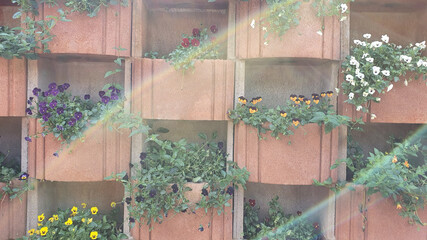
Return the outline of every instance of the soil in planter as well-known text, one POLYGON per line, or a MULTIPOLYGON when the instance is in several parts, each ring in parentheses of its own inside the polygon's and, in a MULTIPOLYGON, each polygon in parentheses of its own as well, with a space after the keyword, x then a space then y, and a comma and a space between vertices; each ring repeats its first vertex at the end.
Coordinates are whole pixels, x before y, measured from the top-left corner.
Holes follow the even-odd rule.
POLYGON ((187 1, 173 1, 165 0, 159 1, 148 0, 144 1, 146 8, 146 19, 142 24, 149 23, 144 25, 145 33, 140 37, 143 48, 142 56, 149 51, 158 52, 158 59, 162 56, 166 56, 174 50, 182 41, 182 33, 191 35, 193 28, 207 28, 210 36, 216 37, 220 44, 220 59, 226 59, 227 45, 228 9, 228 4, 222 0, 215 4, 204 1, 194 1, 190 3, 187 1), (218 33, 212 34, 209 29, 212 25, 216 25, 218 29, 218 33))

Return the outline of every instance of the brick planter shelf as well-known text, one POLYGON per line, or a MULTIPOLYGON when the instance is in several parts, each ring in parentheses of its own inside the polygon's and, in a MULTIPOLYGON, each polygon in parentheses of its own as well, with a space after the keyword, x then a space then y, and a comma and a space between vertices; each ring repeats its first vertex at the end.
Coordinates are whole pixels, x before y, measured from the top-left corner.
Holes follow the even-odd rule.
POLYGON ((142 112, 143 118, 150 119, 191 120, 227 120, 226 111, 232 108, 234 89, 234 62, 226 60, 205 60, 196 62, 194 72, 188 71, 184 74, 180 71, 176 71, 170 64, 160 59, 147 59, 143 58, 134 60, 132 79, 133 99, 133 112, 142 112))
MULTIPOLYGON (((52 154, 60 149, 61 145, 51 134, 43 138, 33 138, 32 142, 28 144, 28 167, 30 175, 38 179, 43 179, 53 181, 69 181, 73 182, 86 181, 102 181, 105 177, 110 176, 113 172, 118 173, 124 171, 129 171, 131 138, 128 137, 129 132, 125 131, 121 134, 117 132, 109 130, 102 126, 96 125, 85 132, 86 137, 84 142, 77 140, 71 144, 70 148, 64 148, 57 158, 52 154)), ((33 118, 30 122, 29 131, 30 135, 33 135, 37 132, 41 132, 41 125, 33 118)))
POLYGON ((403 76, 399 82, 393 82, 394 87, 391 91, 384 94, 378 94, 376 95, 382 99, 379 103, 372 102, 369 111, 377 116, 376 118, 371 120, 370 116, 366 116, 363 112, 357 112, 355 106, 344 102, 347 98, 342 95, 340 95, 339 103, 342 114, 350 117, 354 119, 362 117, 364 121, 375 123, 400 123, 423 124, 427 123, 427 113, 425 103, 427 100, 427 86, 421 76, 419 79, 409 82, 408 86, 404 86, 404 78, 403 76), (415 100, 413 101, 408 101, 408 98, 415 100))
POLYGON ((25 116, 26 99, 27 85, 27 77, 26 60, 22 59, 15 59, 7 60, 9 59, 0 58, 0 104, 0 116, 25 116))
POLYGON ((316 124, 308 124, 297 129, 292 136, 281 136, 280 140, 273 139, 268 133, 263 135, 266 139, 259 139, 255 128, 242 124, 236 125, 234 157, 240 167, 246 167, 251 174, 248 182, 290 185, 311 185, 314 179, 323 181, 330 177, 336 180, 336 171, 331 171, 330 166, 337 160, 338 137, 336 128, 329 134, 324 134, 324 127, 316 124))
POLYGON ((320 36, 317 32, 322 28, 322 18, 316 17, 316 10, 308 3, 303 2, 297 12, 301 18, 299 25, 290 29, 280 38, 274 33, 269 33, 267 40, 269 41, 268 46, 264 44, 265 40, 263 36, 265 31, 261 30, 263 26, 260 23, 260 13, 264 12, 268 6, 265 1, 257 0, 251 0, 247 1, 237 1, 236 16, 237 21, 236 34, 236 56, 243 59, 250 58, 292 57, 293 58, 310 58, 340 60, 340 23, 338 17, 323 17, 325 29, 320 36), (255 28, 250 27, 253 20, 255 21, 255 28))
MULTIPOLYGON (((132 4, 130 3, 128 7, 123 7, 119 4, 106 7, 102 7, 95 17, 90 17, 85 13, 81 13, 75 12, 66 17, 72 22, 64 22, 58 21, 51 32, 55 36, 49 44, 50 53, 62 53, 108 55, 113 55, 130 56, 131 42, 131 34, 132 4), (112 48, 121 47, 127 49, 124 51, 119 51, 112 48)), ((50 15, 57 16, 59 15, 57 11, 60 8, 67 9, 62 3, 57 7, 50 7, 46 4, 42 4, 39 18, 43 18, 50 15)))
MULTIPOLYGON (((24 236, 26 233, 26 224, 27 198, 25 193, 22 197, 22 201, 18 198, 11 200, 6 196, 0 199, 0 239, 13 239, 24 236)), ((21 184, 19 180, 14 180, 13 185, 17 185, 21 184)), ((3 183, 0 183, 0 192, 2 192, 2 188, 7 184, 3 183)))
MULTIPOLYGON (((162 223, 148 226, 145 223, 140 226, 136 223, 135 227, 130 231, 134 240, 146 240, 169 239, 203 240, 232 240, 232 216, 231 207, 224 207, 225 213, 224 211, 219 216, 216 209, 211 209, 206 215, 204 209, 198 209, 193 213, 189 212, 176 214, 172 211, 162 223), (204 228, 204 231, 199 231, 198 229, 201 224, 204 228), (154 227, 150 232, 149 227, 154 227)), ((193 189, 192 191, 186 193, 186 197, 190 200, 190 204, 194 204, 201 199, 201 191, 204 184, 198 183, 187 183, 187 186, 193 189)))
MULTIPOLYGON (((363 187, 360 186, 354 191, 343 190, 337 197, 336 210, 336 239, 361 240, 392 239, 426 239, 427 233, 427 228, 417 225, 410 225, 407 218, 404 218, 398 215, 399 211, 391 198, 385 199, 381 197, 381 194, 377 193, 369 197, 367 196, 363 187), (360 212, 360 206, 366 206, 362 209, 367 209, 364 213, 364 217, 360 212), (366 219, 365 224, 363 221, 365 215, 366 219), (365 229, 363 232, 363 226, 365 229)), ((422 221, 426 222, 427 218, 427 210, 421 210, 418 212, 422 221)))

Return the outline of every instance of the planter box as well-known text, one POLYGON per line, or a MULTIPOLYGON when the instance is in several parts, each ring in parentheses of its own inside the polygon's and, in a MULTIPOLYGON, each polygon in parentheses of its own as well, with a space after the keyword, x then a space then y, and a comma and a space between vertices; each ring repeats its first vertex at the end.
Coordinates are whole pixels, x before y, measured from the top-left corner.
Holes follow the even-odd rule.
POLYGON ((134 60, 132 79, 133 99, 133 112, 141 112, 143 118, 150 119, 191 120, 227 120, 227 110, 232 108, 233 104, 234 84, 234 62, 226 60, 205 60, 196 62, 194 72, 188 71, 184 74, 180 71, 176 71, 170 64, 160 59, 147 59, 143 58, 134 60))
MULTIPOLYGON (((0 239, 13 239, 24 236, 26 233, 26 222, 27 200, 26 192, 22 197, 22 200, 16 199, 11 200, 6 196, 2 199, 0 199, 0 239)), ((2 189, 6 184, 4 183, 0 183, 0 193, 2 189)), ((21 181, 17 180, 14 180, 13 183, 19 185, 21 181)))
POLYGON ((330 168, 335 162, 338 156, 338 136, 336 128, 329 134, 324 134, 324 127, 316 124, 308 124, 295 130, 292 136, 283 136, 278 140, 270 136, 269 133, 263 135, 264 139, 259 140, 256 128, 242 124, 236 125, 235 136, 235 161, 242 167, 246 167, 251 174, 249 178, 249 182, 254 182, 272 184, 295 185, 313 185, 313 179, 323 181, 330 177, 335 181, 337 177, 336 170, 331 171, 330 168))
POLYGON ((16 59, 16 58, 9 60, 0 57, 0 104, 0 117, 5 116, 25 116, 26 101, 27 83, 27 76, 26 59, 16 59))
POLYGON ((236 31, 236 54, 237 58, 254 58, 287 57, 312 58, 338 60, 340 59, 340 23, 338 17, 330 17, 320 18, 316 16, 316 10, 311 7, 311 3, 307 3, 303 2, 297 11, 300 17, 300 22, 298 26, 287 31, 281 38, 274 33, 270 33, 267 39, 269 41, 268 46, 264 44, 265 40, 263 36, 265 32, 260 23, 260 16, 268 6, 265 1, 257 0, 251 0, 247 1, 237 1, 236 16, 237 22, 239 26, 236 31), (321 29, 323 19, 325 28, 322 35, 315 33, 321 29), (255 28, 251 27, 252 20, 255 20, 255 28))
POLYGON ((366 122, 379 123, 400 123, 423 124, 427 123, 427 111, 424 102, 427 102, 427 86, 421 75, 419 79, 409 82, 408 86, 404 86, 404 78, 397 82, 393 82, 394 87, 391 91, 383 94, 375 94, 382 99, 379 103, 372 102, 368 111, 376 115, 376 119, 371 119, 369 115, 365 114, 361 111, 357 112, 355 105, 344 103, 347 97, 342 95, 339 101, 340 104, 341 114, 351 117, 354 119, 363 116, 363 120, 366 122), (408 101, 408 97, 415 100, 413 101, 408 101))
MULTIPOLYGON (((55 36, 49 44, 49 48, 52 53, 94 54, 99 55, 111 55, 130 56, 131 42, 131 30, 132 8, 132 3, 127 7, 121 7, 119 4, 101 8, 96 17, 91 18, 85 13, 81 13, 75 12, 66 17, 72 22, 64 22, 58 21, 51 32, 55 36), (126 49, 126 51, 116 51, 114 47, 121 47, 126 49)), ((50 7, 46 4, 42 4, 39 18, 44 18, 50 15, 57 16, 59 15, 57 11, 60 8, 67 9, 62 3, 57 7, 50 7)))
MULTIPOLYGON (((367 197, 363 187, 358 187, 355 192, 345 190, 337 196, 336 207, 336 239, 361 240, 394 239, 426 239, 427 233, 427 228, 409 224, 408 220, 398 215, 399 211, 391 198, 385 199, 378 193, 371 196, 367 197), (364 212, 364 216, 361 214, 360 209, 364 212), (366 221, 363 220, 365 215, 366 221)), ((427 210, 420 210, 418 215, 425 223, 427 219, 427 210)))
MULTIPOLYGON (((60 153, 58 157, 52 156, 54 152, 60 149, 61 145, 51 134, 43 138, 34 138, 28 145, 28 167, 30 176, 34 176, 38 179, 43 179, 53 181, 102 181, 105 177, 109 176, 113 173, 117 173, 127 170, 129 173, 130 153, 130 139, 128 130, 121 133, 107 130, 104 126, 95 125, 85 132, 86 137, 84 142, 77 140, 71 144, 70 148, 66 148, 60 153)), ((41 125, 35 119, 31 119, 29 129, 29 135, 33 135, 38 132, 42 131, 41 125)))

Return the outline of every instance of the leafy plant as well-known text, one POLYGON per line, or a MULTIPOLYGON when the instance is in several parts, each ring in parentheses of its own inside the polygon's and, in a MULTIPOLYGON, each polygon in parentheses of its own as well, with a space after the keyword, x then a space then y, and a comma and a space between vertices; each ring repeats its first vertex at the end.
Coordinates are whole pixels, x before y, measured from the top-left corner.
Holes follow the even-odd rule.
POLYGON ((287 239, 310 240, 322 239, 322 235, 320 232, 320 227, 318 223, 310 224, 300 211, 297 212, 298 216, 294 216, 290 214, 286 215, 283 211, 283 209, 278 202, 278 195, 269 202, 268 216, 263 223, 259 223, 257 215, 259 208, 254 210, 255 200, 249 200, 249 203, 245 203, 245 209, 248 213, 245 212, 244 219, 245 224, 244 233, 245 239, 266 239, 274 240, 287 239))
POLYGON ((37 229, 30 229, 28 232, 29 236, 24 236, 20 239, 24 240, 31 239, 49 239, 53 240, 70 239, 109 239, 114 240, 123 239, 127 239, 127 236, 119 230, 119 227, 115 221, 111 219, 115 212, 114 208, 110 215, 103 215, 98 212, 98 207, 92 207, 89 209, 85 203, 82 203, 82 207, 80 209, 75 206, 70 209, 62 210, 58 209, 58 212, 49 218, 45 217, 44 213, 38 216, 38 225, 37 229))
POLYGON ((21 195, 27 191, 32 190, 32 186, 29 184, 28 179, 29 175, 26 173, 20 173, 20 167, 16 160, 12 159, 8 159, 8 155, 4 154, 4 153, 0 152, 0 183, 6 183, 0 190, 0 200, 3 200, 6 195, 9 199, 20 198, 21 195), (18 179, 22 181, 22 184, 14 184, 11 180, 18 179))
MULTIPOLYGON (((364 34, 364 40, 354 40, 355 45, 351 49, 351 54, 342 62, 342 67, 345 78, 341 86, 343 93, 349 97, 345 102, 355 105, 357 111, 368 112, 371 101, 378 102, 382 100, 374 93, 385 93, 389 91, 393 88, 393 82, 398 82, 403 76, 405 79, 405 85, 414 78, 417 79, 420 75, 424 75, 424 80, 427 80, 427 58, 421 55, 426 46, 425 41, 404 47, 389 42, 389 36, 383 35, 380 41, 367 42, 371 35, 369 34, 364 34)), ((372 119, 376 118, 375 114, 371 114, 372 119)))
MULTIPOLYGON (((217 59, 219 56, 219 46, 214 37, 210 38, 208 34, 208 29, 206 28, 201 29, 197 28, 193 28, 192 35, 182 34, 182 41, 173 52, 170 53, 166 61, 173 65, 176 70, 181 70, 184 72, 189 69, 194 69, 194 64, 197 59, 201 60, 206 59, 217 59)), ((210 27, 210 31, 214 34, 219 30, 215 24, 210 27)))
POLYGON ((258 133, 266 133, 267 131, 271 131, 271 136, 278 138, 279 134, 285 135, 292 135, 293 133, 290 127, 298 128, 301 125, 312 123, 325 124, 325 132, 329 133, 332 129, 341 125, 349 125, 350 121, 348 117, 335 114, 335 110, 334 106, 330 104, 330 99, 333 94, 332 90, 327 92, 328 93, 313 94, 311 99, 301 95, 299 96, 292 94, 287 102, 286 106, 279 106, 273 109, 268 109, 263 106, 258 106, 258 103, 262 101, 261 97, 252 98, 249 102, 244 96, 239 97, 239 104, 234 110, 228 111, 229 118, 232 119, 235 125, 241 121, 258 129, 258 133))
POLYGON ((148 51, 150 52, 146 52, 144 55, 145 58, 156 59, 160 58, 158 57, 159 53, 155 51, 148 51))
POLYGON ((188 144, 185 139, 175 142, 164 140, 160 140, 156 134, 150 134, 146 140, 147 148, 140 156, 140 162, 137 166, 131 165, 133 169, 131 178, 124 172, 107 178, 123 182, 127 194, 123 201, 128 204, 129 220, 132 226, 137 222, 148 224, 165 221, 169 214, 184 212, 190 213, 200 208, 204 209, 206 214, 216 208, 220 215, 224 206, 230 206, 229 202, 232 198, 235 189, 240 185, 244 187, 249 175, 246 169, 240 169, 234 162, 226 162, 226 155, 222 141, 218 143, 212 141, 216 137, 215 133, 210 141, 204 133, 199 135, 204 142, 200 144, 188 144), (186 197, 186 192, 193 190, 185 183, 189 182, 202 183, 201 201, 192 204, 186 197))

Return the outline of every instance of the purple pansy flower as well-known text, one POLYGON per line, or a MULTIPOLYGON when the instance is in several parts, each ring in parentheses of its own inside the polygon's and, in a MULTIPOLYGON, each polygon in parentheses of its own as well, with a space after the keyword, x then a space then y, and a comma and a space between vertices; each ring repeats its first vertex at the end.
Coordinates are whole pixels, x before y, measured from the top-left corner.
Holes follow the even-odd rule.
POLYGON ((45 122, 47 122, 49 119, 51 115, 50 113, 46 113, 48 114, 44 114, 42 117, 45 122))
POLYGON ((49 105, 53 110, 57 105, 57 101, 55 99, 53 100, 52 101, 49 105))
POLYGON ((66 83, 64 83, 63 86, 66 91, 70 86, 70 84, 66 83))
POLYGON ((56 89, 57 86, 56 83, 52 83, 50 84, 49 84, 48 88, 51 89, 56 89))
POLYGON ((113 92, 114 92, 116 88, 114 86, 110 86, 108 89, 112 91, 113 92))
POLYGON ((32 91, 33 95, 38 96, 39 96, 39 92, 42 90, 38 88, 34 88, 32 91))
POLYGON ((116 93, 119 94, 120 93, 120 89, 116 89, 116 93))
POLYGON ((58 157, 59 157, 58 153, 55 152, 53 155, 53 156, 58 157))
POLYGON ((45 107, 41 107, 39 110, 39 111, 41 114, 45 114, 47 112, 47 108, 45 107))
POLYGON ((63 85, 59 85, 58 88, 59 92, 61 92, 61 93, 65 91, 65 89, 63 85))
POLYGON ((99 91, 99 96, 102 98, 105 94, 105 92, 103 91, 99 91))
POLYGON ((64 111, 64 109, 60 107, 56 109, 58 110, 56 111, 58 115, 61 115, 64 111))
POLYGON ((55 89, 51 90, 52 97, 53 96, 57 96, 59 92, 59 90, 58 89, 55 89))
POLYGON ((84 97, 85 100, 89 100, 90 99, 90 95, 88 94, 87 93, 84 97))
POLYGON ((25 140, 28 142, 32 142, 32 141, 31 137, 27 137, 29 136, 25 137, 25 140))
POLYGON ((21 180, 27 180, 29 176, 29 174, 25 172, 23 173, 19 176, 19 180, 23 181, 21 180))
POLYGON ((102 98, 102 102, 105 104, 107 104, 110 100, 111 99, 107 96, 103 96, 102 98))
POLYGON ((82 113, 80 112, 76 112, 74 115, 74 117, 78 120, 80 120, 82 117, 82 113))
POLYGON ((59 125, 56 126, 56 127, 58 131, 63 131, 63 127, 59 125))
POLYGON ((31 115, 32 115, 32 112, 30 108, 27 108, 26 110, 26 114, 31 115))
POLYGON ((27 104, 30 105, 32 105, 32 101, 31 100, 27 100, 27 104))
POLYGON ((39 107, 46 107, 47 106, 47 102, 40 102, 39 105, 39 107))
POLYGON ((113 93, 111 95, 111 100, 118 100, 118 98, 119 98, 117 94, 113 93))
POLYGON ((68 123, 70 126, 74 126, 76 122, 76 119, 75 118, 71 118, 68 123))

